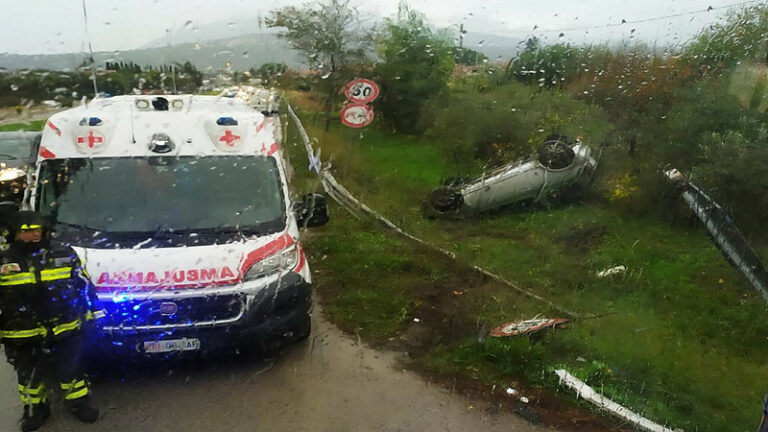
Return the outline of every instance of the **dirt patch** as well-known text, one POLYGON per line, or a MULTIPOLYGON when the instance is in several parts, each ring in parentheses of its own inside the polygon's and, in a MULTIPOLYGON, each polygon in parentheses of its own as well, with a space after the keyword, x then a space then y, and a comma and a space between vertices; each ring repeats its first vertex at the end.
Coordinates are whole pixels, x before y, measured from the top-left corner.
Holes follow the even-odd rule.
POLYGON ((563 430, 604 432, 613 431, 626 431, 617 420, 599 414, 586 407, 574 404, 575 396, 554 393, 549 389, 531 387, 520 380, 513 384, 514 388, 528 399, 527 403, 506 394, 506 389, 485 384, 466 376, 434 376, 432 371, 420 367, 416 359, 438 344, 447 345, 469 337, 481 339, 487 335, 489 328, 487 324, 468 320, 466 296, 476 292, 503 288, 488 288, 487 285, 496 285, 484 276, 454 267, 449 280, 438 286, 426 287, 418 293, 420 303, 412 309, 419 321, 411 323, 395 342, 387 345, 389 349, 406 350, 407 355, 402 357, 403 366, 420 373, 465 396, 485 400, 489 406, 508 412, 513 412, 533 424, 541 424, 563 430))
POLYGON ((564 245, 566 252, 579 255, 585 254, 600 244, 603 238, 608 232, 607 226, 602 224, 590 224, 572 229, 565 233, 559 235, 554 239, 564 245))
POLYGON ((617 432, 630 432, 635 430, 618 419, 592 411, 589 406, 578 405, 575 395, 566 390, 562 394, 546 389, 532 387, 520 382, 511 382, 509 386, 518 392, 513 396, 507 394, 507 389, 485 384, 467 377, 434 375, 432 371, 419 367, 413 362, 404 362, 404 366, 428 378, 430 382, 435 382, 463 396, 486 401, 487 405, 501 412, 513 412, 531 424, 542 425, 564 431, 617 432), (525 397, 528 402, 523 402, 521 396, 525 397))
MULTIPOLYGON (((410 288, 413 299, 409 306, 408 318, 409 323, 399 335, 386 343, 384 347, 391 350, 407 352, 410 357, 420 356, 438 344, 449 344, 478 333, 480 324, 471 320, 467 309, 465 296, 468 290, 488 282, 485 277, 477 273, 460 270, 450 266, 443 257, 436 255, 431 250, 420 248, 418 252, 424 260, 432 266, 440 266, 440 273, 447 276, 437 280, 414 284, 410 288)), ((426 268, 420 271, 426 274, 430 274, 426 268)))
MULTIPOLYGON (((521 377, 510 376, 515 388, 528 399, 527 403, 506 394, 505 390, 480 381, 469 373, 459 373, 437 376, 434 369, 429 369, 419 360, 438 346, 451 346, 469 340, 483 339, 490 329, 490 325, 477 319, 480 313, 475 296, 508 290, 485 276, 430 249, 411 244, 412 247, 399 248, 398 253, 407 253, 410 263, 406 274, 401 274, 392 282, 407 290, 409 301, 400 332, 383 338, 364 340, 373 346, 395 354, 403 367, 416 371, 430 381, 436 381, 446 388, 468 397, 483 401, 489 409, 507 413, 512 412, 532 423, 565 430, 615 431, 626 430, 613 418, 604 416, 577 401, 575 395, 564 389, 562 393, 550 387, 543 388, 529 384, 521 377)), ((324 272, 321 259, 315 259, 312 267, 317 273, 314 281, 324 305, 333 305, 340 294, 334 281, 339 275, 324 272)), ((598 244, 607 231, 605 226, 594 225, 575 230, 560 240, 572 248, 590 248, 598 244)), ((352 328, 342 329, 354 335, 358 333, 352 328)), ((393 238, 403 239, 388 231, 384 231, 393 238)), ((455 224, 449 224, 452 230, 455 224)))

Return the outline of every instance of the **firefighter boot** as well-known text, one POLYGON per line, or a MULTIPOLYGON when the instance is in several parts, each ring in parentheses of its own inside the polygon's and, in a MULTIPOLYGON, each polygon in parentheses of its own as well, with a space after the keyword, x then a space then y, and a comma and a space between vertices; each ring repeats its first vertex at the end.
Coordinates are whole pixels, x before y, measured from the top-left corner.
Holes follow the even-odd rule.
POLYGON ((21 425, 21 430, 24 432, 37 431, 45 422, 50 415, 50 409, 47 403, 41 403, 39 404, 25 405, 21 425))
POLYGON ((82 422, 85 423, 93 423, 97 421, 99 417, 99 410, 89 403, 88 397, 83 397, 70 402, 70 412, 82 422))

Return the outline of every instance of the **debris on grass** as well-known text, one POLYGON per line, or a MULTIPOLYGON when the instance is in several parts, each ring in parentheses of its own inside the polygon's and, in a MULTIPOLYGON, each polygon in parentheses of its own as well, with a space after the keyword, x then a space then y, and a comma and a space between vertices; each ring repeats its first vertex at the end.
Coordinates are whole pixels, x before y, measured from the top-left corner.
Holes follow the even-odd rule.
POLYGON ((554 371, 560 378, 560 384, 575 390, 578 396, 594 404, 600 408, 632 423, 640 429, 650 432, 680 432, 680 429, 673 430, 658 424, 616 403, 602 395, 594 391, 589 385, 575 377, 562 368, 554 371))
POLYGON ((552 327, 569 322, 569 320, 564 318, 534 318, 517 322, 511 322, 503 324, 491 330, 490 335, 494 337, 506 337, 534 333, 543 329, 552 327))
POLYGON ((625 266, 621 265, 610 268, 606 269, 605 269, 596 273, 597 278, 602 278, 613 275, 622 273, 626 271, 627 269, 625 266))

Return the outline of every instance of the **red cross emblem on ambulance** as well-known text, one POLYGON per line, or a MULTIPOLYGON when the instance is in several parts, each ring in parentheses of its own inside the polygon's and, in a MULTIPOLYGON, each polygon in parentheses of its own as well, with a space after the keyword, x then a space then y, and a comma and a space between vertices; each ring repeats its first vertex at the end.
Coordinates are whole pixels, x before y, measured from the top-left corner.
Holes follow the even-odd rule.
POLYGON ((83 136, 77 136, 76 141, 77 147, 81 150, 91 152, 99 150, 104 144, 104 137, 97 132, 89 131, 87 135, 83 136))
POLYGON ((224 143, 228 147, 233 147, 235 146, 234 142, 240 140, 240 136, 232 133, 231 130, 226 130, 224 134, 218 139, 219 141, 224 143))

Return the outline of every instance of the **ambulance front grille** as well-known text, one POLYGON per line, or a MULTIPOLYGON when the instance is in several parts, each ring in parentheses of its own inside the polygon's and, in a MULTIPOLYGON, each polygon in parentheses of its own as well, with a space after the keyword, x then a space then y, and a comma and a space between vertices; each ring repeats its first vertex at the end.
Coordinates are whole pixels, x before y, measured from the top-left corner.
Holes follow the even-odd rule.
POLYGON ((103 326, 104 330, 110 331, 121 330, 152 330, 173 328, 196 327, 223 325, 237 321, 243 316, 245 309, 243 296, 238 294, 214 295, 176 299, 158 299, 128 300, 119 302, 107 301, 101 302, 101 306, 106 310, 103 326))

